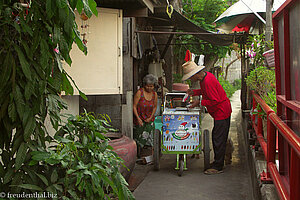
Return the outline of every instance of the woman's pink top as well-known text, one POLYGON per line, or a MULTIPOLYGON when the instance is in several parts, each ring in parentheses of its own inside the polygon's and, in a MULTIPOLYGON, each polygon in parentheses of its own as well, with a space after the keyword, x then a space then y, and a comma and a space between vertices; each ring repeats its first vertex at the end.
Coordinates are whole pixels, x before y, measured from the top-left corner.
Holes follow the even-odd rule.
MULTIPOLYGON (((154 107, 155 96, 155 92, 153 90, 152 95, 153 93, 151 100, 147 100, 144 95, 144 91, 142 87, 141 89, 139 89, 141 93, 141 96, 137 105, 137 112, 141 120, 144 121, 150 117, 151 117, 154 107)), ((135 124, 138 124, 136 118, 135 119, 135 124)), ((153 121, 154 121, 154 117, 150 120, 153 121)))

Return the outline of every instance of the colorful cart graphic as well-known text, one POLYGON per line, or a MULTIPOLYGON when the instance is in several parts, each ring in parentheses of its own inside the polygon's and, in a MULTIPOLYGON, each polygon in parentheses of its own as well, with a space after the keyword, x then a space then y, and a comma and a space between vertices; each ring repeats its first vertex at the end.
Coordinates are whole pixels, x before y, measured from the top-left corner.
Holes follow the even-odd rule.
POLYGON ((191 114, 193 115, 173 114, 169 114, 167 115, 163 115, 163 123, 162 132, 163 130, 162 139, 162 143, 163 147, 162 151, 167 151, 170 153, 174 153, 180 151, 180 152, 184 151, 187 153, 197 153, 201 150, 198 147, 200 142, 201 134, 199 130, 199 115, 191 114))

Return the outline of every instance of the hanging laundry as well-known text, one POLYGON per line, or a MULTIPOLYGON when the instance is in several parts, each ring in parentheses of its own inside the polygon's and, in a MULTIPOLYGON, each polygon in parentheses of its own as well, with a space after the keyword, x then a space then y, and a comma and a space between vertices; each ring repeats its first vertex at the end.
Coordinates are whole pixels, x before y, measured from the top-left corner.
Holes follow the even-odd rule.
POLYGON ((199 58, 198 62, 198 66, 203 66, 204 64, 204 55, 200 55, 199 58))
POLYGON ((196 61, 195 60, 196 55, 193 53, 191 53, 192 57, 192 61, 196 61))
POLYGON ((192 58, 191 52, 188 50, 186 52, 185 59, 183 59, 187 62, 191 60, 192 58))

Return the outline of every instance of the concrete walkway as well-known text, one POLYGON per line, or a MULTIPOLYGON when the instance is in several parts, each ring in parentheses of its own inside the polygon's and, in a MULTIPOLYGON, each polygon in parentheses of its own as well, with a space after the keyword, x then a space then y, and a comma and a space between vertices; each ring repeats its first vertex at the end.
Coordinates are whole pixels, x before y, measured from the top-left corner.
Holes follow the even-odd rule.
MULTIPOLYGON (((230 136, 233 142, 235 148, 233 154, 232 164, 225 166, 224 173, 215 175, 205 175, 203 172, 204 167, 203 158, 203 154, 200 155, 200 159, 192 159, 188 154, 187 165, 188 170, 183 172, 182 177, 179 177, 175 169, 176 161, 175 155, 163 155, 160 160, 161 166, 159 171, 150 170, 142 183, 137 187, 133 193, 137 200, 252 200, 251 176, 246 157, 241 124, 240 95, 240 91, 237 91, 231 98, 231 103, 233 111, 231 121, 230 136)), ((205 114, 202 124, 202 130, 207 129, 211 132, 213 125, 213 120, 209 114, 205 114)), ((213 160, 213 151, 211 151, 211 163, 213 160)))

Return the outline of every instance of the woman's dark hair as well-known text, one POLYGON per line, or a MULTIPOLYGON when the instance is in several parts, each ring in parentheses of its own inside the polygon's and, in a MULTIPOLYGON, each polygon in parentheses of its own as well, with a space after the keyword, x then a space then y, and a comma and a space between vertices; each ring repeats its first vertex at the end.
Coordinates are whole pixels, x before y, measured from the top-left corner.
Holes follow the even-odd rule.
POLYGON ((153 74, 150 74, 146 75, 143 79, 143 86, 150 85, 148 84, 156 86, 158 81, 156 76, 153 75, 153 74))

